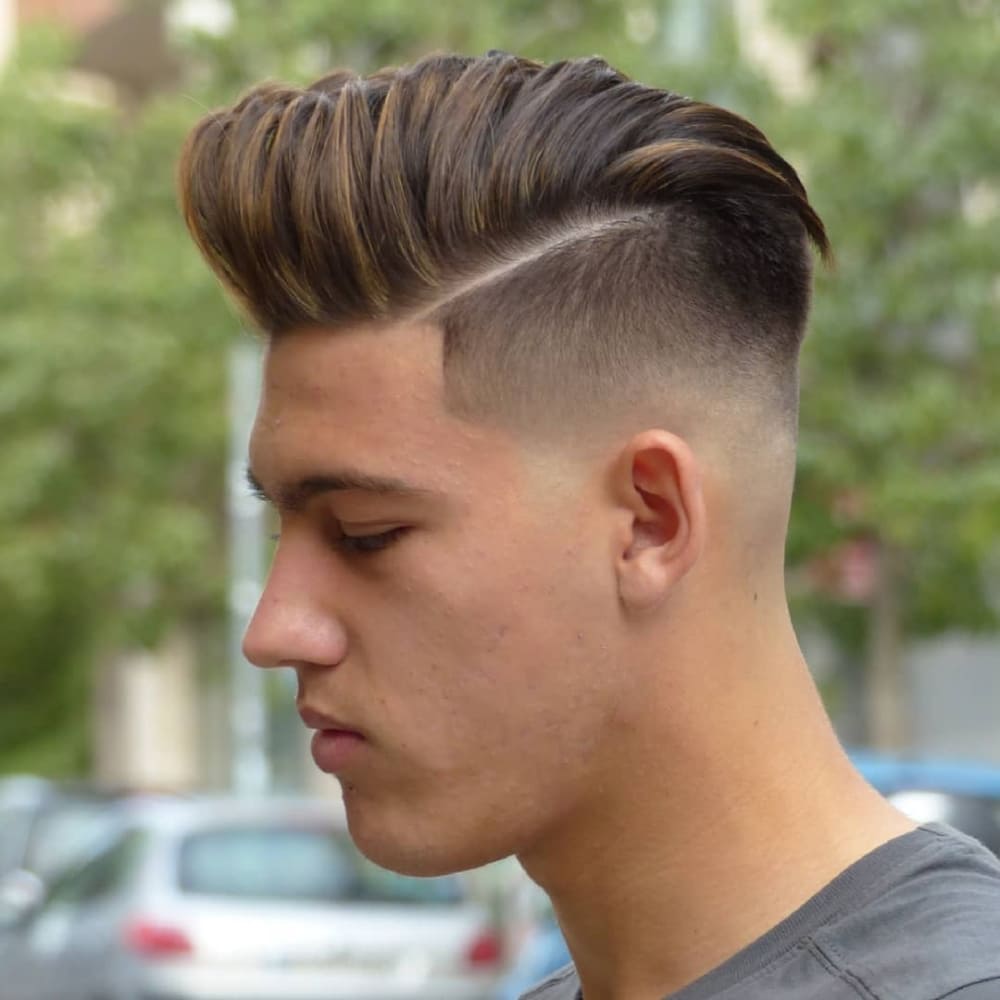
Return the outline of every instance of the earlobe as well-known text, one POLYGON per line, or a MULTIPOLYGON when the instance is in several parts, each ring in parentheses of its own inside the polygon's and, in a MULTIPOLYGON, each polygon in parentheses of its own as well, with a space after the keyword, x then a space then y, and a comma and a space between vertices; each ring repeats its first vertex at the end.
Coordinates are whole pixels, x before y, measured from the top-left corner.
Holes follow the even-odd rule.
POLYGON ((705 528, 705 513, 699 472, 694 454, 684 440, 668 432, 655 430, 644 432, 632 439, 620 455, 615 470, 616 492, 625 507, 628 525, 617 555, 617 572, 620 598, 627 609, 637 612, 650 611, 663 602, 696 562, 701 550, 705 528))

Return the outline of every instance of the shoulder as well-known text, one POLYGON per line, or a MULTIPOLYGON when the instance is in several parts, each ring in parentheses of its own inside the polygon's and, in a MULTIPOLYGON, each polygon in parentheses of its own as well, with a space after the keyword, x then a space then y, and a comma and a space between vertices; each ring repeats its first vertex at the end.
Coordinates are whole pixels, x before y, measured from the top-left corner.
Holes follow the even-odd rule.
POLYGON ((938 1000, 1000 1000, 1000 977, 998 977, 965 986, 936 999, 938 1000))
POLYGON ((551 975, 538 985, 534 987, 522 996, 521 1000, 576 1000, 579 988, 579 981, 573 965, 568 964, 551 975))
POLYGON ((977 842, 944 826, 929 826, 923 847, 886 875, 878 887, 861 906, 839 916, 814 935, 813 942, 834 968, 868 987, 872 996, 891 995, 925 1000, 1000 1000, 1000 862, 977 842))

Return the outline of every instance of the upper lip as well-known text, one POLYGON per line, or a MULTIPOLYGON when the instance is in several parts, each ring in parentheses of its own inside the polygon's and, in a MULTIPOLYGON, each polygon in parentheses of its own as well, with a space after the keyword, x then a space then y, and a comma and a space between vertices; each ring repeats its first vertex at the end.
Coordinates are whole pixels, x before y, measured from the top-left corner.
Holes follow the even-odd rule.
POLYGON ((333 730, 354 733, 361 735, 361 731, 355 726, 343 720, 305 705, 299 705, 297 711, 307 728, 319 730, 333 730))

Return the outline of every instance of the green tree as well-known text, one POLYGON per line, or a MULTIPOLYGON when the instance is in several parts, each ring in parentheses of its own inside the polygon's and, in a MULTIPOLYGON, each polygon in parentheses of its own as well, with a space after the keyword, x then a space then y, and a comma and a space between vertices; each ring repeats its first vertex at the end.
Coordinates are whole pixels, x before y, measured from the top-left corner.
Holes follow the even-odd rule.
POLYGON ((792 562, 820 572, 802 575, 802 611, 833 625, 847 648, 866 664, 870 738, 882 746, 906 744, 901 649, 904 638, 954 628, 977 630, 997 625, 984 566, 1000 535, 1000 367, 1000 246, 994 232, 1000 212, 1000 130, 994 101, 1000 81, 996 52, 1000 34, 1000 5, 985 2, 926 4, 908 0, 847 0, 833 9, 826 3, 777 0, 774 12, 810 55, 812 87, 806 100, 787 106, 773 121, 775 138, 797 150, 838 254, 837 269, 820 277, 812 332, 804 350, 799 488, 790 549, 792 562), (851 565, 862 571, 852 593, 843 571, 851 565))
POLYGON ((4 428, 0 489, 3 558, 0 562, 0 720, 5 766, 64 773, 82 771, 87 759, 90 673, 102 656, 136 643, 155 643, 166 626, 180 618, 196 623, 219 615, 222 577, 220 502, 225 433, 223 347, 237 324, 212 287, 178 223, 171 182, 178 140, 191 111, 176 101, 150 104, 135 120, 126 120, 111 106, 67 97, 65 71, 70 51, 66 40, 42 34, 27 36, 0 84, 0 132, 11 140, 0 145, 0 239, 8 249, 0 278, 0 421, 4 428))

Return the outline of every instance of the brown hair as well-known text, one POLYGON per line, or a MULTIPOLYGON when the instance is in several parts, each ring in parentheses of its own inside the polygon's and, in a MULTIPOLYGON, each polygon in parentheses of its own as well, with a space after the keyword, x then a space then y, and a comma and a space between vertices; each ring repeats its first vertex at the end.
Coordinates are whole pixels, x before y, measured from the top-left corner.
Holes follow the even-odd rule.
POLYGON ((493 51, 478 59, 442 54, 364 78, 338 71, 305 89, 266 84, 197 124, 186 142, 179 168, 181 207, 194 239, 220 279, 257 326, 273 337, 296 328, 424 318, 443 327, 449 401, 472 414, 535 420, 543 410, 580 414, 581 400, 591 409, 676 372, 700 371, 732 388, 751 384, 792 414, 797 391, 796 360, 808 313, 811 276, 810 239, 826 257, 828 239, 796 173, 753 124, 723 109, 639 84, 594 57, 545 65, 493 51))

